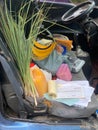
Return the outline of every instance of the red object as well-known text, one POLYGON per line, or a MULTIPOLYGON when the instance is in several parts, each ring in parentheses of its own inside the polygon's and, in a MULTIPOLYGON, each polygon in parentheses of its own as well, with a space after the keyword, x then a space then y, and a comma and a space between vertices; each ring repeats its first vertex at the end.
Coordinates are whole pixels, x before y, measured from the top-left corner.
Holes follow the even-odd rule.
POLYGON ((34 66, 36 64, 32 62, 31 64, 30 62, 30 68, 34 66))

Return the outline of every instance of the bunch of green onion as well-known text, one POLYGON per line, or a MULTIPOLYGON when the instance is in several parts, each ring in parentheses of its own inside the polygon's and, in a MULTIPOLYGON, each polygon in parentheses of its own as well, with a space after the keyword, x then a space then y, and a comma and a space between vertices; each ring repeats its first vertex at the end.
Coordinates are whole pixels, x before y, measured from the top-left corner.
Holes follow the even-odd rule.
POLYGON ((42 15, 44 6, 43 4, 42 7, 35 13, 31 13, 33 14, 29 17, 28 18, 28 13, 31 2, 31 0, 29 3, 25 3, 21 8, 17 14, 17 15, 14 16, 14 19, 13 17, 11 9, 9 10, 8 11, 7 7, 6 2, 4 7, 2 7, 0 5, 0 30, 5 40, 6 44, 15 63, 18 71, 20 75, 21 79, 23 83, 23 87, 24 89, 25 95, 34 97, 35 103, 37 106, 36 95, 37 97, 37 92, 34 85, 33 81, 30 74, 30 63, 32 59, 32 51, 33 41, 36 41, 36 39, 38 35, 40 32, 40 28, 45 18, 45 15, 42 15), (25 28, 26 24, 30 21, 31 21, 31 25, 28 37, 26 37, 25 28), (28 5, 27 9, 25 10, 24 8, 28 5))

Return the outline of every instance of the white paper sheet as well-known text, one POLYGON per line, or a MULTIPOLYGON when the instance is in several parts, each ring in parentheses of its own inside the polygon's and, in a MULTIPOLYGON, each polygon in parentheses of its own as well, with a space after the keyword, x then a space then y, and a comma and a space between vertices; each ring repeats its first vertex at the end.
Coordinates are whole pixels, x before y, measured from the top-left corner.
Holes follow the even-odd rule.
POLYGON ((87 107, 88 103, 91 101, 91 97, 94 91, 94 88, 93 88, 89 86, 83 86, 85 94, 85 98, 83 99, 81 99, 73 105, 78 106, 87 107))
POLYGON ((57 96, 58 94, 57 98, 69 98, 71 99, 76 98, 80 99, 73 105, 83 107, 87 107, 88 103, 91 101, 91 97, 94 91, 94 88, 89 86, 89 85, 88 81, 66 81, 58 79, 56 81, 57 85, 58 83, 58 87, 57 96))
POLYGON ((57 98, 84 98, 85 97, 83 89, 80 85, 74 84, 66 84, 68 85, 64 84, 58 84, 57 91, 57 98))

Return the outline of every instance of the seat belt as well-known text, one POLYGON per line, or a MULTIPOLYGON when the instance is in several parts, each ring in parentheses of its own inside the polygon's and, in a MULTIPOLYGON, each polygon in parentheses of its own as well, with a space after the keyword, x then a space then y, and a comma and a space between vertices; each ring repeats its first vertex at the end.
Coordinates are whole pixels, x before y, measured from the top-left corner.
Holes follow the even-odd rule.
POLYGON ((24 106, 22 94, 20 90, 20 88, 22 88, 21 84, 18 82, 10 66, 7 61, 4 57, 0 55, 0 61, 3 68, 7 76, 7 77, 9 80, 15 92, 19 102, 19 116, 22 118, 26 118, 27 116, 27 112, 25 111, 25 107, 24 106))

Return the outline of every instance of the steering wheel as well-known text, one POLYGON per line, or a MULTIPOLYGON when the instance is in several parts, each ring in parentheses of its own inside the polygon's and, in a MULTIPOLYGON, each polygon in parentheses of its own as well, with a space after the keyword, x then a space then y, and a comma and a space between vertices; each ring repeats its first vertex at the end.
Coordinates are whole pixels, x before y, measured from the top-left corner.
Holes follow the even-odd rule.
POLYGON ((92 11, 95 5, 95 2, 93 1, 88 1, 83 3, 82 3, 74 7, 69 10, 62 16, 62 20, 66 22, 66 23, 70 23, 74 21, 79 20, 82 18, 83 18, 92 11))

